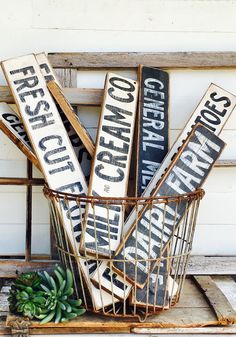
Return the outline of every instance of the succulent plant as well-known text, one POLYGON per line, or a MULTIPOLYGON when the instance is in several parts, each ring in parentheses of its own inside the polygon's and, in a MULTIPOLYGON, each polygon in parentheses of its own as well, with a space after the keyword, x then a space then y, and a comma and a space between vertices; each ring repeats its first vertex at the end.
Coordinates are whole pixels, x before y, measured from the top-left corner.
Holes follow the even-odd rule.
POLYGON ((20 313, 24 316, 31 318, 31 319, 37 315, 41 314, 41 313, 45 312, 45 306, 46 298, 45 300, 43 291, 37 291, 30 287, 25 287, 25 289, 24 290, 18 289, 17 288, 13 286, 10 291, 10 295, 9 295, 8 299, 10 306, 10 310, 13 312, 20 313))
POLYGON ((41 324, 49 322, 53 320, 57 323, 61 322, 65 322, 78 316, 84 313, 86 309, 80 308, 81 300, 76 300, 71 297, 74 293, 73 284, 73 277, 71 271, 68 269, 65 270, 61 267, 57 265, 52 276, 51 276, 45 271, 41 273, 29 273, 21 274, 12 286, 10 292, 8 299, 11 312, 18 313, 31 319, 34 318, 41 320, 41 324))
POLYGON ((78 316, 83 314, 86 310, 82 308, 79 308, 82 302, 81 300, 76 300, 69 297, 74 294, 73 283, 73 277, 71 271, 68 269, 66 269, 66 273, 60 266, 56 266, 54 271, 55 279, 51 276, 45 271, 40 275, 43 279, 44 283, 39 286, 44 290, 46 300, 45 307, 49 312, 41 314, 37 317, 41 320, 41 324, 46 323, 54 319, 54 323, 65 322, 78 316))
POLYGON ((42 281, 42 279, 40 275, 36 272, 29 272, 19 275, 19 276, 15 281, 15 285, 16 287, 21 289, 25 289, 25 287, 37 288, 40 284, 42 281))

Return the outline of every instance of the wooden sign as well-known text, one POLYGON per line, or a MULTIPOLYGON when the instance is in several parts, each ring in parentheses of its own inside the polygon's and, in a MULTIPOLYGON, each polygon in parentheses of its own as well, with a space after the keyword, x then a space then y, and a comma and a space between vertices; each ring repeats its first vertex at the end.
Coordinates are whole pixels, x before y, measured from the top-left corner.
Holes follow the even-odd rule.
MULTIPOLYGON (((80 164, 85 177, 87 182, 89 181, 91 166, 91 157, 81 140, 72 126, 70 122, 64 113, 59 106, 58 110, 69 137, 77 158, 80 164)), ((61 87, 56 75, 45 53, 41 53, 36 55, 36 59, 40 67, 42 73, 47 83, 48 82, 54 80, 59 87, 61 87)))
MULTIPOLYGON (((50 188, 58 191, 78 194, 83 195, 87 195, 87 185, 83 174, 55 104, 47 88, 46 84, 34 55, 29 55, 9 60, 1 62, 7 80, 19 109, 26 130, 38 159, 46 180, 50 188)), ((81 235, 81 220, 83 220, 85 205, 78 206, 75 201, 71 201, 65 202, 63 199, 58 206, 61 209, 67 234, 74 251, 78 253, 78 247, 81 235)), ((98 295, 98 290, 95 286, 90 284, 88 269, 85 262, 81 262, 80 265, 92 295, 96 308, 100 308, 104 305, 108 305, 112 304, 112 299, 110 295, 105 292, 103 303, 98 295)))
POLYGON ((38 53, 40 54, 36 54, 35 57, 40 67, 42 73, 46 82, 49 82, 53 80, 61 87, 60 81, 58 79, 47 57, 45 53, 38 53))
POLYGON ((136 134, 137 144, 136 179, 135 186, 136 184, 136 196, 141 196, 151 179, 160 166, 168 151, 169 144, 168 125, 168 109, 169 87, 169 77, 168 73, 159 69, 143 66, 139 66, 139 80, 140 84, 139 97, 139 110, 137 116, 136 134))
MULTIPOLYGON (((91 157, 84 145, 66 116, 59 105, 57 108, 72 145, 76 156, 80 164, 85 177, 86 181, 88 181, 90 176, 91 162, 91 157)), ((39 65, 44 78, 48 82, 54 80, 57 85, 61 88, 60 82, 57 78, 55 73, 45 53, 41 53, 36 55, 36 59, 39 65)), ((110 295, 105 292, 102 292, 102 299, 101 301, 100 290, 96 286, 91 288, 91 282, 90 285, 90 290, 93 295, 93 303, 96 309, 98 310, 104 306, 112 305, 112 299, 110 295)), ((92 260, 86 260, 86 271, 83 267, 85 273, 87 273, 87 279, 91 280, 90 279, 94 272, 97 268, 97 262, 92 260)), ((77 239, 80 241, 80 238, 77 239)))
POLYGON ((139 307, 151 307, 156 309, 161 308, 169 309, 169 302, 168 279, 168 272, 169 268, 167 266, 169 261, 165 260, 159 261, 154 269, 150 275, 149 279, 147 283, 143 289, 136 288, 132 290, 132 296, 131 303, 139 307))
POLYGON ((96 270, 92 276, 91 279, 95 284, 98 287, 107 291, 115 297, 115 298, 123 300, 127 298, 130 293, 132 289, 132 285, 118 274, 114 272, 106 262, 102 262, 98 268, 96 268, 96 270))
MULTIPOLYGON (((94 157, 93 168, 89 186, 89 195, 95 196, 112 197, 126 197, 127 191, 133 137, 135 120, 138 90, 137 82, 108 72, 106 80, 104 101, 100 118, 97 139, 96 149, 94 157)), ((81 248, 93 254, 97 253, 106 256, 112 256, 116 248, 120 241, 124 211, 121 205, 107 205, 101 204, 88 205, 86 212, 86 224, 81 248)))
MULTIPOLYGON (((121 246, 117 250, 113 267, 116 272, 123 275, 124 269, 124 262, 119 262, 124 259, 130 262, 125 264, 125 271, 127 280, 136 284, 138 287, 143 288, 147 280, 148 274, 153 268, 153 263, 146 260, 158 258, 167 245, 183 216, 189 203, 188 201, 174 202, 174 201, 167 204, 154 204, 151 208, 147 207, 140 213, 137 223, 130 230, 129 234, 126 238, 121 246)), ((154 193, 153 196, 164 196, 168 195, 172 196, 192 192, 202 185, 222 151, 225 143, 207 128, 198 124, 193 130, 164 175, 154 193)))
MULTIPOLYGON (((194 125, 199 121, 204 122, 204 125, 209 127, 209 129, 217 135, 220 133, 224 125, 228 119, 236 105, 236 97, 223 89, 211 83, 207 91, 189 120, 184 129, 171 149, 163 161, 163 162, 158 171, 157 170, 148 186, 144 191, 143 196, 146 197, 154 195, 155 189, 158 185, 158 182, 171 163, 174 157, 178 152, 179 149, 188 135, 191 131, 194 125), (210 115, 212 117, 210 120, 210 115)), ((142 205, 131 211, 129 216, 124 225, 124 234, 126 235, 135 224, 137 211, 142 212, 142 205)), ((104 281, 104 283, 108 289, 110 289, 110 285, 104 281)))
POLYGON ((152 310, 159 309, 168 309, 170 304, 171 299, 173 299, 177 293, 178 285, 170 275, 171 271, 170 260, 170 250, 168 247, 163 253, 161 259, 156 264, 150 276, 148 281, 143 289, 138 288, 132 289, 131 304, 135 305, 139 307, 151 307, 152 310))
POLYGON ((24 128, 24 126, 19 117, 14 110, 11 109, 6 103, 2 102, 1 104, 0 102, 0 128, 6 135, 26 156, 40 171, 41 169, 37 157, 36 157, 32 148, 26 132, 24 128))
POLYGON ((95 148, 94 149, 94 144, 92 139, 84 126, 83 126, 78 117, 74 112, 72 107, 64 95, 60 87, 55 81, 52 81, 48 82, 48 87, 55 100, 62 110, 73 127, 79 137, 83 143, 90 155, 93 157, 95 148))
MULTIPOLYGON (((235 107, 236 103, 236 96, 214 84, 211 84, 200 102, 187 123, 183 130, 174 144, 164 159, 160 167, 156 172, 145 190, 141 196, 146 197, 152 196, 154 192, 158 185, 158 183, 178 152, 178 150, 186 139, 189 134, 196 123, 201 123, 217 135, 219 135, 235 107)), ((134 223, 136 219, 136 212, 142 210, 142 206, 140 206, 136 209, 132 210, 124 226, 124 232, 128 232, 134 223)))

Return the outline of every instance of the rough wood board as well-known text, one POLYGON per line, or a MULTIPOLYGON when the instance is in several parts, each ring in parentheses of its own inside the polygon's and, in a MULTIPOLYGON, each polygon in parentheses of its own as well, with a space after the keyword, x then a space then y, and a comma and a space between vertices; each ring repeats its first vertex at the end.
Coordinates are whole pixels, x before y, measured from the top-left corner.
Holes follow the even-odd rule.
MULTIPOLYGON (((102 104, 103 94, 104 90, 102 89, 79 88, 73 88, 63 88, 63 92, 65 96, 71 104, 98 106, 102 104)), ((9 104, 15 104, 15 102, 10 90, 8 86, 0 86, 0 102, 5 102, 9 104)))
POLYGON ((54 98, 70 122, 76 132, 86 148, 91 156, 95 155, 94 154, 95 149, 94 144, 90 136, 85 128, 80 122, 78 118, 74 112, 70 104, 67 100, 63 94, 61 89, 57 84, 55 81, 50 81, 47 85, 47 86, 51 93, 54 98))
POLYGON ((83 52, 81 53, 50 53, 48 56, 53 67, 60 68, 109 68, 107 67, 116 68, 135 68, 140 64, 146 65, 152 67, 179 68, 199 68, 214 67, 218 68, 223 67, 236 67, 236 54, 233 52, 172 52, 148 53, 122 52, 124 53, 115 52, 99 53, 83 52))
POLYGON ((209 304, 215 312, 217 317, 219 321, 223 323, 230 324, 236 323, 236 312, 232 307, 230 303, 226 297, 222 292, 217 285, 210 276, 195 276, 194 279, 198 285, 205 295, 207 299, 209 302, 209 304))
POLYGON ((236 326, 228 326, 226 327, 210 327, 188 328, 168 328, 164 329, 160 328, 135 328, 131 330, 132 333, 141 334, 156 334, 160 337, 164 335, 167 337, 176 335, 181 336, 189 337, 189 333, 194 335, 194 337, 199 337, 211 335, 219 336, 227 334, 236 334, 236 326))
MULTIPOLYGON (((187 275, 230 275, 235 274, 236 266, 236 257, 220 257, 191 256, 187 268, 187 275)), ((17 276, 16 271, 20 272, 19 273, 36 269, 47 268, 47 270, 51 270, 57 261, 35 261, 27 262, 18 260, 14 260, 0 260, 0 278, 13 278, 17 276)), ((40 184, 43 184, 43 180, 40 179, 40 184)), ((22 183, 26 184, 25 178, 22 183)), ((4 183, 0 179, 0 184, 4 183)), ((14 183, 18 185, 18 180, 14 183)))
POLYGON ((224 294, 227 299, 230 303, 233 309, 236 310, 236 283, 232 277, 230 276, 212 276, 213 281, 215 282, 217 286, 224 294))
POLYGON ((236 270, 236 256, 191 256, 188 263, 187 268, 187 274, 190 275, 231 275, 235 274, 236 270))
MULTIPOLYGON (((54 323, 49 323, 41 327, 38 322, 32 322, 30 329, 30 333, 35 334, 69 333, 78 332, 78 328, 80 333, 85 331, 89 333, 90 332, 98 333, 99 332, 111 332, 115 333, 122 332, 128 332, 133 331, 134 328, 166 328, 183 327, 181 328, 201 327, 209 325, 217 325, 219 324, 214 313, 210 308, 203 296, 194 284, 192 280, 186 280, 183 295, 178 305, 167 311, 162 312, 157 316, 152 316, 148 318, 146 322, 138 322, 133 319, 126 320, 122 318, 102 317, 104 316, 89 313, 65 324, 59 324, 55 327, 54 323)), ((7 322, 11 319, 10 315, 7 322)))
POLYGON ((58 261, 32 261, 28 262, 16 260, 9 260, 5 259, 7 260, 0 260, 0 278, 4 277, 5 278, 14 278, 20 273, 35 270, 33 271, 41 270, 43 269, 48 271, 52 271, 53 267, 58 261))

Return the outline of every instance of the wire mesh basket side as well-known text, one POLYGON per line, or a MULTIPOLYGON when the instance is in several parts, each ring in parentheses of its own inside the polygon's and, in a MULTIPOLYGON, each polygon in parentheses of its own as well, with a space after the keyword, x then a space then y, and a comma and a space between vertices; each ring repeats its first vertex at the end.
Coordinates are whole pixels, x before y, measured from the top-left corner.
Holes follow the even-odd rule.
MULTIPOLYGON (((201 189, 191 194, 175 197, 147 198, 127 198, 123 199, 119 198, 114 199, 82 197, 68 194, 62 194, 45 188, 44 192, 49 202, 53 228, 55 234, 57 247, 60 259, 63 265, 70 268, 73 272, 76 296, 82 299, 85 308, 94 312, 117 317, 136 317, 140 320, 145 320, 149 315, 156 314, 163 310, 167 310, 178 302, 183 286, 186 273, 186 266, 191 251, 199 204, 204 193, 201 189), (112 204, 121 206, 123 219, 122 226, 121 243, 125 237, 125 221, 127 217, 127 210, 132 207, 135 211, 136 223, 140 217, 140 210, 144 208, 149 215, 148 230, 150 242, 154 239, 151 236, 154 230, 155 222, 153 222, 153 210, 161 205, 163 211, 162 226, 160 233, 160 253, 157 258, 152 258, 149 254, 145 261, 137 254, 140 239, 136 226, 134 230, 136 237, 136 254, 130 260, 123 259, 119 261, 123 267, 122 273, 117 273, 113 263, 118 262, 111 253, 106 257, 101 256, 98 251, 93 254, 85 250, 81 253, 79 246, 79 238, 78 234, 72 239, 69 235, 63 220, 62 205, 67 205, 67 215, 72 225, 72 216, 69 205, 73 201, 81 211, 88 203, 95 205, 103 203, 107 211, 109 229, 109 211, 112 204), (147 281, 141 288, 137 281, 137 268, 141 265, 147 266, 147 281), (173 212, 173 230, 169 234, 168 242, 164 242, 164 237, 168 229, 168 213, 170 205, 173 212), (127 269, 132 265, 136 281, 131 283, 126 274, 127 269), (182 213, 181 221, 177 221, 180 208, 182 213)), ((123 250, 127 248, 124 241, 123 250)), ((96 228, 96 220, 93 224, 96 228)), ((96 217, 96 206, 94 210, 96 217)))

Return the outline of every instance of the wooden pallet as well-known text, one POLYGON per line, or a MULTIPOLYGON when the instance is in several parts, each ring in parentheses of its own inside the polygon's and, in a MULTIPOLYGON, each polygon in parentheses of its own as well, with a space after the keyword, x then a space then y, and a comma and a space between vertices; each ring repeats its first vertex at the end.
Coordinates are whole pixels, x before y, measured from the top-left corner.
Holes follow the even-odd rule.
POLYGON ((159 315, 150 317, 144 322, 139 322, 129 319, 117 319, 89 313, 67 323, 57 325, 50 323, 43 326, 36 322, 23 321, 18 317, 8 314, 6 298, 9 287, 3 287, 0 296, 0 317, 2 320, 0 326, 0 334, 9 334, 18 326, 26 330, 30 334, 40 334, 44 335, 59 334, 96 333, 124 333, 170 335, 178 334, 180 336, 186 334, 197 334, 197 336, 217 334, 236 334, 236 282, 229 276, 196 276, 186 280, 182 296, 179 303, 174 307, 167 311, 163 311, 159 315))

